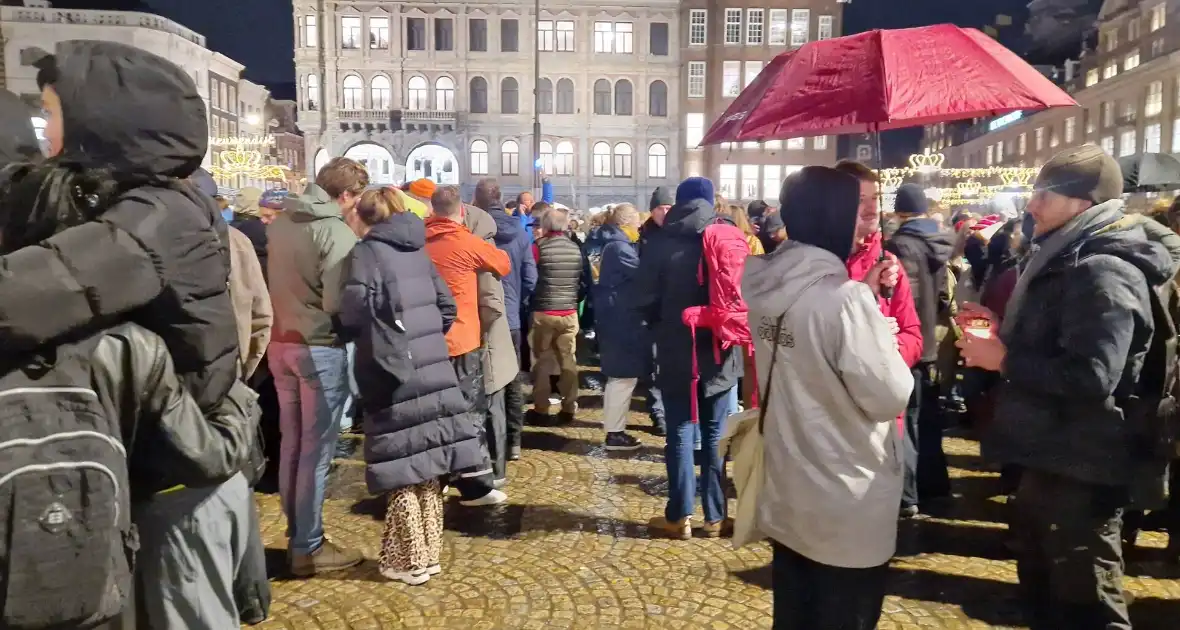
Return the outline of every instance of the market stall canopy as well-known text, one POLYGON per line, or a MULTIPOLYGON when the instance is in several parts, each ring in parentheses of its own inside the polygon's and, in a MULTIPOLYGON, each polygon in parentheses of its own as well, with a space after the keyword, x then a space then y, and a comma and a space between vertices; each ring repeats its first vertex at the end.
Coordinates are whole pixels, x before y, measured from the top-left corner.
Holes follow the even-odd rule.
POLYGON ((776 57, 738 97, 708 131, 700 145, 742 141, 761 141, 819 135, 866 133, 973 118, 1078 104, 1066 93, 1015 54, 980 31, 947 24, 908 29, 878 30, 810 43, 776 57))
POLYGON ((1124 193, 1153 192, 1169 191, 1180 189, 1180 160, 1170 154, 1152 153, 1146 153, 1119 158, 1118 163, 1123 173, 1124 187, 1124 193))

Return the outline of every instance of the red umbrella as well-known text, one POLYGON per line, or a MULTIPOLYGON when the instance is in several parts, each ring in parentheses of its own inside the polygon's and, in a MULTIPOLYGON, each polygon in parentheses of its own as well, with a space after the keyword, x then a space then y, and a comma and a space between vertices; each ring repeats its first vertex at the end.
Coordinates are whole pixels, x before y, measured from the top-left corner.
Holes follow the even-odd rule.
POLYGON ((738 97, 709 130, 700 145, 740 141, 757 141, 817 135, 879 132, 892 129, 998 115, 1014 111, 1078 105, 1071 97, 1016 55, 980 31, 946 24, 909 29, 877 30, 844 37, 812 42, 776 57, 738 97))

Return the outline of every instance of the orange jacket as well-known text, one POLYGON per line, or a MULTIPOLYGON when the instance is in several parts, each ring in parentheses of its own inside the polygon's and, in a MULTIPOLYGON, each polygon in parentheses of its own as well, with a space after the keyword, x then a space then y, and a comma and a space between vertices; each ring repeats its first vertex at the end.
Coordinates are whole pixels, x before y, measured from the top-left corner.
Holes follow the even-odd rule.
POLYGON ((511 265, 508 254, 498 249, 492 244, 474 235, 464 226, 449 219, 432 216, 426 219, 426 250, 439 273, 450 289, 457 306, 457 316, 446 336, 449 356, 453 357, 468 353, 481 346, 481 329, 478 311, 478 291, 476 271, 487 271, 501 277, 510 273, 511 265))

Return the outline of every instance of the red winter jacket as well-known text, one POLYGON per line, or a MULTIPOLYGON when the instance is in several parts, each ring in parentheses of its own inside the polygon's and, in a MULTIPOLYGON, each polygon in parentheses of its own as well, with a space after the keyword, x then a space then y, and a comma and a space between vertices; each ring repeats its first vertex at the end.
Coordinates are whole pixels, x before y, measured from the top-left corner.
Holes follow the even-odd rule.
MULTIPOLYGON (((906 364, 912 368, 921 359, 923 352, 923 340, 920 321, 917 312, 909 280, 903 268, 899 267, 899 278, 891 299, 879 298, 879 305, 884 316, 895 318, 901 331, 896 334, 901 354, 906 364)), ((862 281, 879 259, 882 251, 882 238, 879 231, 868 238, 866 244, 852 255, 847 262, 846 268, 852 280, 862 281)))

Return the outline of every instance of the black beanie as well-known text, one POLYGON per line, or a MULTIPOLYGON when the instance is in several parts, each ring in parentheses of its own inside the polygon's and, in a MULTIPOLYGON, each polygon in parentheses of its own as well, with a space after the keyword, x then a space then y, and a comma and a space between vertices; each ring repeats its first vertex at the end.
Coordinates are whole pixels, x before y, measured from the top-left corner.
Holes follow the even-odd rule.
POLYGON ((897 214, 910 215, 925 215, 928 211, 928 201, 924 190, 917 184, 911 183, 907 183, 900 186, 896 193, 894 205, 894 210, 897 214))

